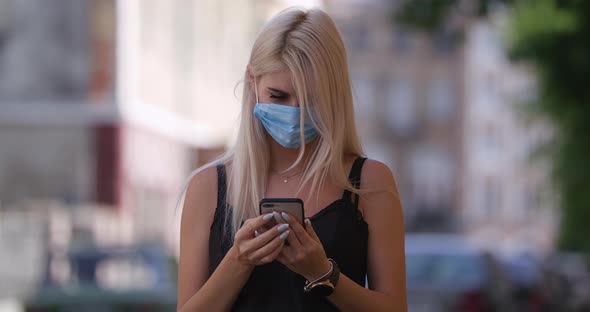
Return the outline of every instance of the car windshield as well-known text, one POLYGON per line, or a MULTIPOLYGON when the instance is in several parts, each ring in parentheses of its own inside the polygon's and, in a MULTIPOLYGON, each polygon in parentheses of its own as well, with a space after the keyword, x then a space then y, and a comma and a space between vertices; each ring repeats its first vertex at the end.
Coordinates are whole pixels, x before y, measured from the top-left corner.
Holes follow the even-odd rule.
POLYGON ((479 284, 485 277, 485 272, 481 257, 474 255, 459 255, 437 254, 406 254, 406 265, 407 283, 409 287, 431 286, 435 287, 439 286, 450 287, 467 287, 479 284))

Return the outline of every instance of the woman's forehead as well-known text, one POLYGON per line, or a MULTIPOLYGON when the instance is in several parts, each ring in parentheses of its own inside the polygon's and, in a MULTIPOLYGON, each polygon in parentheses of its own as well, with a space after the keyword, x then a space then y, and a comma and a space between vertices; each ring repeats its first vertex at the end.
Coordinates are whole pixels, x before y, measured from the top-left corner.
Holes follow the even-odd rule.
POLYGON ((281 90, 292 94, 294 92, 292 79, 292 75, 290 71, 285 69, 285 70, 280 71, 266 74, 261 77, 261 85, 265 88, 272 88, 281 90))

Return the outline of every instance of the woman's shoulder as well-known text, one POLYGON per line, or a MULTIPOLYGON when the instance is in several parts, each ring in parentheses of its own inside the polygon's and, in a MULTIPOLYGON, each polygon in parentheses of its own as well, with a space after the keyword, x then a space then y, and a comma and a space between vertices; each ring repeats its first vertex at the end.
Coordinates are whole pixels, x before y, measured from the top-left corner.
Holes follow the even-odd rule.
POLYGON ((212 166, 196 171, 190 178, 186 191, 183 208, 183 215, 190 219, 201 217, 205 215, 209 215, 213 216, 217 201, 217 170, 216 166, 212 166))
POLYGON ((212 189, 216 189, 217 185, 217 180, 218 176, 217 171, 217 166, 211 166, 203 169, 197 170, 190 178, 187 189, 187 192, 194 192, 211 191, 212 189))
POLYGON ((371 159, 367 159, 364 164, 361 176, 361 188, 365 188, 368 192, 360 195, 360 199, 359 208, 362 212, 365 219, 369 225, 378 223, 383 220, 391 220, 391 218, 398 218, 401 213, 401 204, 398 191, 395 180, 390 168, 385 164, 379 161, 371 159))
POLYGON ((391 170, 387 165, 380 161, 372 159, 366 159, 363 166, 361 176, 361 180, 363 185, 368 188, 377 188, 389 185, 395 186, 395 182, 394 177, 391 170))

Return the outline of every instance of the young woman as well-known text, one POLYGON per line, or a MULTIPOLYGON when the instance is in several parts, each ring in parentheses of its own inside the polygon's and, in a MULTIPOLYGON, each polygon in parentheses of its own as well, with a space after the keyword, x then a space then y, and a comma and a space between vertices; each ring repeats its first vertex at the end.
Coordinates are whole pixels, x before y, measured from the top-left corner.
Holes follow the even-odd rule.
POLYGON ((332 19, 321 10, 289 9, 276 16, 263 28, 253 47, 245 74, 241 120, 237 143, 220 159, 196 171, 188 185, 182 215, 181 226, 178 295, 178 311, 406 311, 403 217, 394 179, 389 169, 382 163, 364 158, 355 127, 351 89, 344 45, 332 19), (287 214, 259 215, 258 209, 261 198, 294 197, 304 199, 306 220, 303 225, 287 214), (279 223, 264 232, 263 226, 275 219, 279 223))

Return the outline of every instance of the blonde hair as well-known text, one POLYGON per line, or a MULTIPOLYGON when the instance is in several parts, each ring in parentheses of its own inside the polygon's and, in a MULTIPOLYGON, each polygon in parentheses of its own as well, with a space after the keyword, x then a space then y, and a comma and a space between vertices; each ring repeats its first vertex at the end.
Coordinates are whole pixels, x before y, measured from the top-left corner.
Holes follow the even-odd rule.
MULTIPOLYGON (((241 121, 235 145, 220 158, 198 170, 217 165, 231 163, 231 168, 228 172, 228 182, 227 197, 229 206, 226 210, 227 234, 234 235, 240 227, 243 221, 258 215, 258 204, 265 194, 268 177, 270 155, 268 137, 262 124, 253 114, 256 98, 255 91, 248 78, 249 73, 255 80, 266 74, 288 69, 293 77, 293 84, 301 111, 301 123, 308 109, 313 124, 319 133, 318 138, 308 145, 311 153, 304 158, 305 144, 301 146, 298 157, 292 167, 303 161, 304 167, 298 193, 307 182, 311 181, 311 190, 319 190, 327 178, 337 186, 358 193, 348 180, 347 172, 344 166, 345 155, 359 156, 363 154, 355 126, 352 94, 345 48, 340 35, 332 19, 324 12, 318 9, 307 10, 292 8, 282 12, 270 20, 263 28, 253 46, 249 61, 249 70, 245 74, 242 103, 241 121)), ((303 130, 300 137, 304 143, 303 130)))

